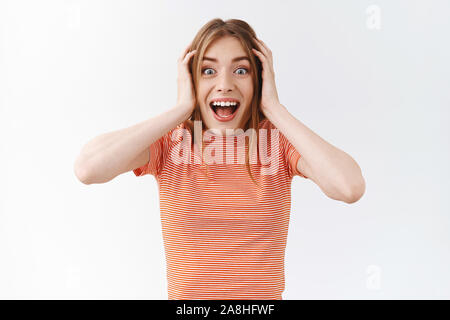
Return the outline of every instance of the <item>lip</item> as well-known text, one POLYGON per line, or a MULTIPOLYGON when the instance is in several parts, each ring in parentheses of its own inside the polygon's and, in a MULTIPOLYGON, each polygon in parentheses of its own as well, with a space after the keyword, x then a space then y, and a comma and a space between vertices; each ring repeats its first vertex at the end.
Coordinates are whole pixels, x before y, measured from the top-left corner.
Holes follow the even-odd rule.
POLYGON ((210 110, 212 113, 215 119, 221 122, 228 122, 234 119, 241 105, 240 101, 236 99, 232 98, 215 98, 217 99, 212 99, 208 105, 209 105, 210 110), (212 103, 216 101, 231 102, 237 102, 240 104, 239 105, 236 109, 232 115, 226 118, 220 117, 216 114, 211 106, 212 103))
POLYGON ((237 102, 241 103, 240 102, 238 99, 232 98, 227 98, 223 97, 225 98, 215 98, 213 99, 209 102, 210 104, 217 101, 230 102, 237 102))

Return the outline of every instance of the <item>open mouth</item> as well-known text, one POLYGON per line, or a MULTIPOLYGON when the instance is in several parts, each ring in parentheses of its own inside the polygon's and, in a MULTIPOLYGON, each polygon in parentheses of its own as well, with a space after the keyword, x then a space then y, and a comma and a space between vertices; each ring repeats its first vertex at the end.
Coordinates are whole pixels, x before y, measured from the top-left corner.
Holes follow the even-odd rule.
POLYGON ((240 103, 238 102, 234 105, 227 106, 215 105, 211 102, 210 107, 213 111, 216 118, 217 119, 221 121, 228 121, 232 119, 235 115, 240 106, 240 103))

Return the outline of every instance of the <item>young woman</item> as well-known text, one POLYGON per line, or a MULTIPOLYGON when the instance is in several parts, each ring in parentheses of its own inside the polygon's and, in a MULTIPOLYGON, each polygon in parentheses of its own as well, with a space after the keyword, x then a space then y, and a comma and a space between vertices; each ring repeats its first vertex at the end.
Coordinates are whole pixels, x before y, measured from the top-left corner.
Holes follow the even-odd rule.
POLYGON ((307 178, 316 183, 328 197, 348 203, 356 202, 364 193, 365 183, 358 165, 349 155, 328 143, 295 118, 278 100, 271 51, 263 41, 258 39, 252 28, 242 20, 228 20, 214 19, 203 26, 194 39, 185 49, 178 61, 178 94, 176 106, 159 115, 128 128, 100 135, 84 146, 75 164, 75 172, 79 179, 86 184, 107 182, 122 173, 132 170, 136 176, 153 175, 158 183, 163 237, 167 265, 168 299, 281 299, 285 287, 284 258, 291 202, 291 183, 294 176, 307 178))

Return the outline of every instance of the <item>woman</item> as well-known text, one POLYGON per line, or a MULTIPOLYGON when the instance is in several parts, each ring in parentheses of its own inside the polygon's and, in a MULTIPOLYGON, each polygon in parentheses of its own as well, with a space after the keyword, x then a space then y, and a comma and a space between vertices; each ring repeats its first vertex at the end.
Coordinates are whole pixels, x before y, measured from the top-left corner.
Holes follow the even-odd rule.
POLYGON ((289 113, 279 101, 276 89, 271 51, 263 41, 259 40, 251 27, 243 21, 214 19, 203 26, 194 39, 185 49, 178 61, 178 96, 176 106, 166 112, 128 128, 101 135, 86 144, 75 164, 75 172, 79 179, 86 184, 107 182, 122 173, 132 170, 137 177, 152 173, 158 183, 163 236, 167 265, 168 299, 281 299, 284 288, 284 258, 291 202, 291 182, 295 175, 310 179, 330 198, 350 203, 357 201, 364 193, 365 183, 358 165, 349 155, 326 142, 289 113))

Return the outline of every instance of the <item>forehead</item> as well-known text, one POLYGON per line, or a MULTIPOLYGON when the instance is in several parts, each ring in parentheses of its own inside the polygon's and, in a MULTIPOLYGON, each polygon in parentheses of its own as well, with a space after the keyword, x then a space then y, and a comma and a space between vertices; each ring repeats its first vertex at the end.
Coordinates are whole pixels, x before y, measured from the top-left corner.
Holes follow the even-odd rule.
POLYGON ((202 61, 207 61, 215 63, 225 63, 229 62, 232 63, 242 61, 250 61, 239 40, 231 36, 227 36, 218 39, 212 42, 208 47, 205 53, 202 61))

